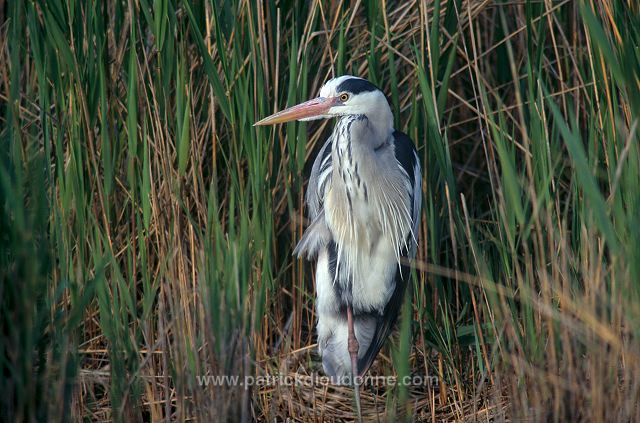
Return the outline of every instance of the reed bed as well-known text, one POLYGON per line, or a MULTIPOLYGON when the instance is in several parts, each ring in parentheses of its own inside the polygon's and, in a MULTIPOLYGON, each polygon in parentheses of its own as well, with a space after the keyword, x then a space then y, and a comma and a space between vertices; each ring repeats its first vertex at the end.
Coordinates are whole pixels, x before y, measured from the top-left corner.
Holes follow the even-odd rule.
POLYGON ((0 411, 2 421, 342 421, 354 418, 351 388, 308 383, 322 373, 315 350, 313 267, 290 256, 306 225, 303 196, 312 161, 331 128, 331 122, 293 123, 272 128, 251 127, 259 118, 315 95, 328 78, 347 73, 367 78, 386 91, 399 128, 415 140, 424 168, 423 217, 414 275, 397 330, 376 360, 371 376, 428 379, 430 383, 366 385, 363 390, 363 414, 371 421, 640 421, 640 49, 640 6, 634 0, 472 0, 380 1, 114 0, 91 2, 72 0, 0 1, 0 365, 3 389, 0 411), (241 383, 202 378, 237 375, 241 383))

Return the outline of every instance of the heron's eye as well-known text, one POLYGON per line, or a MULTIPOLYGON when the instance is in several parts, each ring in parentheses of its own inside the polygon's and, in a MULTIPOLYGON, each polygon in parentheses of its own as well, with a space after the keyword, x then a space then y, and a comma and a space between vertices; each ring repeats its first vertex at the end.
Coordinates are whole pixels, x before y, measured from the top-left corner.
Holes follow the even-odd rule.
POLYGON ((348 93, 344 93, 340 94, 339 98, 341 102, 345 102, 349 100, 350 97, 348 93))

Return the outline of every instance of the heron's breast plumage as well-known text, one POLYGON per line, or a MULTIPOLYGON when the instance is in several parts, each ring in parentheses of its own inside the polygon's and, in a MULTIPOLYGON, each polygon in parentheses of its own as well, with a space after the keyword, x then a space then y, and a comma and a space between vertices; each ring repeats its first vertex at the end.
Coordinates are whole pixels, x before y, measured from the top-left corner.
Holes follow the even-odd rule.
POLYGON ((368 128, 365 120, 354 117, 339 122, 335 129, 332 155, 333 171, 324 194, 324 218, 335 242, 335 263, 332 284, 339 284, 338 291, 344 303, 353 303, 355 309, 366 311, 382 311, 393 291, 393 278, 399 265, 400 252, 407 241, 411 228, 411 218, 408 209, 410 199, 402 173, 395 159, 392 143, 377 151, 367 144, 368 128))

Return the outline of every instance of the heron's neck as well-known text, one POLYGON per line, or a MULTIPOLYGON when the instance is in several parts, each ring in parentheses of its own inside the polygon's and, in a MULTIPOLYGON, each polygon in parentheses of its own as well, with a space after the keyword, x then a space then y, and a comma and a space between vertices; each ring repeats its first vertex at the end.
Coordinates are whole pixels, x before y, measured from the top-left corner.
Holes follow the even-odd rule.
POLYGON ((338 120, 334 128, 333 135, 332 150, 333 172, 337 186, 343 187, 349 204, 354 196, 359 196, 366 199, 368 194, 365 182, 361 175, 380 155, 393 150, 380 148, 391 142, 393 129, 392 118, 384 120, 376 120, 364 114, 358 115, 347 115, 338 120))
MULTIPOLYGON (((386 107, 379 107, 365 114, 371 129, 376 140, 387 140, 394 131, 394 126, 393 115, 389 106, 385 104, 386 107)), ((376 145, 379 141, 372 140, 376 145)))
POLYGON ((334 139, 338 142, 334 143, 334 149, 339 144, 348 144, 355 141, 361 147, 366 146, 374 150, 389 140, 394 131, 393 124, 393 116, 388 108, 374 114, 370 113, 358 115, 348 115, 341 118, 337 123, 334 129, 334 139))

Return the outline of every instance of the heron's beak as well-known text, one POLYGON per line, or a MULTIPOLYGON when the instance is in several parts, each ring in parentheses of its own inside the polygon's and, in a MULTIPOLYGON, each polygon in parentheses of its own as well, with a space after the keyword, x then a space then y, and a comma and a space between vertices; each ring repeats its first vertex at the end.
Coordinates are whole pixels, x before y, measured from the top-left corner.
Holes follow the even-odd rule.
POLYGON ((295 120, 311 120, 315 118, 320 118, 328 113, 330 108, 337 104, 337 98, 330 98, 319 97, 283 110, 265 118, 255 123, 253 126, 270 125, 287 122, 295 120))

